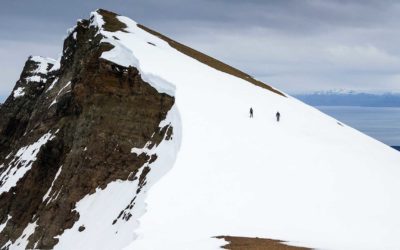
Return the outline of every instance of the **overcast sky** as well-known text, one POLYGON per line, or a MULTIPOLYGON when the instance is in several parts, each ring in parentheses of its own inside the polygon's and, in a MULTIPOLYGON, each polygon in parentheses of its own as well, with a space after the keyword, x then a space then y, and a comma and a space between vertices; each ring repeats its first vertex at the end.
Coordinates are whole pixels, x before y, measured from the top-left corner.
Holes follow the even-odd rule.
POLYGON ((230 64, 275 87, 292 94, 313 91, 336 89, 348 89, 371 92, 400 91, 400 1, 382 0, 206 0, 199 1, 191 0, 73 0, 66 1, 50 0, 0 1, 0 101, 9 95, 22 69, 24 63, 29 55, 38 55, 55 58, 59 56, 63 40, 67 29, 75 25, 77 18, 88 18, 90 11, 101 7, 129 17, 172 38, 230 64))

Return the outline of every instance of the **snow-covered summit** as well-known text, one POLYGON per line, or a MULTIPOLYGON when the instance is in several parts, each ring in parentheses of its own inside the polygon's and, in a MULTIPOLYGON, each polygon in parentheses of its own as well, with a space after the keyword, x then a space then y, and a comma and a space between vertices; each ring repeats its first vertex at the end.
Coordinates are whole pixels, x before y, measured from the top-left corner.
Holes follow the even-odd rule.
MULTIPOLYGON (((137 58, 138 49, 143 49, 143 53, 149 50, 154 51, 148 55, 159 56, 159 58, 154 58, 164 63, 167 57, 171 56, 170 52, 175 52, 175 57, 187 57, 200 62, 206 66, 244 80, 255 85, 269 90, 279 95, 284 96, 283 92, 277 90, 268 85, 257 80, 245 73, 204 54, 166 37, 159 33, 139 24, 127 17, 117 15, 107 11, 101 9, 91 13, 90 20, 90 26, 97 27, 99 32, 103 37, 102 42, 110 44, 115 47, 111 50, 103 53, 101 57, 108 60, 125 67, 131 66, 138 68, 145 80, 156 77, 148 82, 157 86, 156 88, 164 85, 167 89, 171 88, 170 83, 158 83, 163 80, 155 75, 146 73, 146 69, 142 69, 141 65, 137 58)), ((162 92, 168 91, 170 94, 173 92, 163 89, 162 92)), ((175 64, 175 68, 180 66, 175 64)))

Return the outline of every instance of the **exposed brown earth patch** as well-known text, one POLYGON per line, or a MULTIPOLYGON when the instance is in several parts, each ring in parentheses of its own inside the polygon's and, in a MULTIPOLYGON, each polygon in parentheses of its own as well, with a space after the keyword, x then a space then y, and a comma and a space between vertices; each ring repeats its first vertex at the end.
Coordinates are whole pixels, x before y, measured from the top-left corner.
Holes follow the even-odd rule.
POLYGON ((103 19, 105 21, 105 25, 104 23, 103 28, 107 31, 113 32, 120 31, 126 32, 124 29, 128 27, 125 24, 118 20, 117 16, 119 16, 117 14, 103 9, 98 9, 97 12, 102 15, 103 19))
POLYGON ((283 241, 269 239, 261 238, 238 237, 230 236, 219 236, 215 238, 227 240, 226 241, 230 243, 226 245, 222 248, 233 250, 309 250, 309 248, 291 246, 285 245, 283 241))
POLYGON ((189 47, 171 39, 170 38, 159 33, 143 25, 139 24, 138 23, 138 27, 152 34, 169 43, 169 45, 182 53, 187 55, 213 68, 223 72, 227 73, 247 81, 257 86, 271 91, 282 96, 286 97, 284 94, 268 85, 251 77, 251 76, 237 69, 222 62, 189 47))

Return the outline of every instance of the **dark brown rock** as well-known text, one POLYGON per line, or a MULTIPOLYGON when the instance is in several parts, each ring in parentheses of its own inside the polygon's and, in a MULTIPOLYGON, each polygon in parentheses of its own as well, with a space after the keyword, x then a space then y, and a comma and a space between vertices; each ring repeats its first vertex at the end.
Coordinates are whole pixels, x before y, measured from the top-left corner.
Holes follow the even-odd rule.
POLYGON ((215 238, 223 239, 229 243, 223 247, 224 249, 237 250, 309 250, 309 248, 299 247, 288 245, 286 245, 284 241, 262 238, 241 237, 233 236, 219 236, 215 238))
MULTIPOLYGON (((147 142, 157 146, 164 138, 170 139, 174 129, 170 126, 158 127, 174 103, 174 98, 159 92, 143 80, 136 68, 126 68, 99 58, 102 52, 112 49, 112 45, 100 42, 101 38, 94 27, 89 27, 89 20, 81 20, 75 29, 77 40, 71 35, 65 39, 60 69, 45 76, 48 82, 26 84, 27 94, 14 100, 11 95, 0 109, 0 164, 8 166, 16 152, 22 147, 32 144, 47 132, 51 132, 55 137, 42 146, 31 168, 10 191, 0 195, 0 222, 4 222, 11 216, 0 236, 0 246, 5 247, 8 241, 14 242, 18 238, 29 223, 36 222, 37 226, 34 233, 28 237, 28 248, 50 249, 59 241, 55 237, 74 225, 80 216, 74 209, 76 203, 86 195, 94 193, 97 188, 105 188, 111 181, 132 179, 143 164, 157 159, 156 155, 136 155, 129 152, 133 148, 143 148, 147 142), (53 183, 48 199, 42 200, 53 183), (46 91, 56 81, 54 88, 46 91), (55 174, 61 169, 57 179, 55 174), (56 104, 50 104, 56 99, 56 104), (7 154, 12 156, 6 159, 7 154)), ((101 11, 105 16, 107 30, 124 29, 112 13, 101 11)), ((25 84, 23 79, 35 66, 29 59, 16 86, 25 84)), ((150 170, 145 168, 140 177, 140 189, 146 182, 146 175, 150 170)), ((128 221, 132 215, 127 209, 121 216, 128 221)), ((82 225, 79 229, 80 233, 86 228, 82 225)), ((5 167, 0 169, 0 174, 5 171, 5 167)), ((135 205, 132 200, 130 208, 135 205)))

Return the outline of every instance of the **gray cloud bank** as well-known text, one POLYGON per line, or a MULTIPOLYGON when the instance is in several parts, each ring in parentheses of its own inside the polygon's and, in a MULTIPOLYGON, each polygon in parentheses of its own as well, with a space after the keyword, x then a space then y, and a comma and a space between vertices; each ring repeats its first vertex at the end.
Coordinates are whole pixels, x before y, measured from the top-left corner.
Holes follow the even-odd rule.
POLYGON ((0 70, 0 98, 8 95, 19 75, 26 58, 30 55, 39 55, 57 58, 61 51, 62 41, 67 29, 73 26, 78 18, 87 18, 90 11, 100 8, 105 8, 130 17, 177 40, 222 60, 249 73, 255 77, 287 92, 294 93, 341 88, 372 92, 400 91, 400 49, 398 45, 400 41, 399 23, 400 19, 400 2, 388 0, 373 1, 369 0, 250 0, 245 1, 233 0, 171 0, 167 1, 159 0, 95 0, 81 1, 36 0, 34 1, 1 1, 0 6, 0 70))

